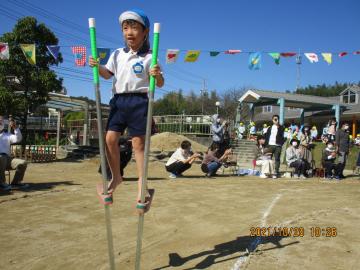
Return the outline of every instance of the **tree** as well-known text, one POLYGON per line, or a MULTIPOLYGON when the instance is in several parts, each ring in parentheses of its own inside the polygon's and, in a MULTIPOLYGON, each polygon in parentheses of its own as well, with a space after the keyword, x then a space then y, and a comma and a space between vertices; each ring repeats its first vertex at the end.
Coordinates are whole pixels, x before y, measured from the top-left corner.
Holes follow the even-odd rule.
MULTIPOLYGON (((353 84, 349 83, 341 83, 335 82, 335 84, 333 85, 329 85, 323 84, 314 86, 310 85, 304 88, 297 89, 295 92, 297 94, 311 95, 328 97, 333 96, 337 96, 344 90, 349 86, 353 84)), ((360 82, 356 85, 360 86, 360 82)))
POLYGON ((23 130, 23 144, 26 144, 27 134, 27 121, 28 113, 36 110, 48 101, 48 92, 60 92, 62 88, 62 78, 59 79, 54 71, 50 70, 50 66, 55 65, 62 62, 62 57, 60 53, 57 61, 48 53, 46 45, 58 45, 58 40, 54 33, 42 23, 38 24, 37 20, 33 17, 24 17, 17 22, 12 31, 4 34, 0 38, 0 42, 8 42, 10 50, 10 60, 0 61, 0 98, 1 102, 0 109, 0 114, 5 115, 12 115, 20 120, 23 130), (25 57, 19 45, 19 44, 36 44, 36 65, 31 65, 25 57))

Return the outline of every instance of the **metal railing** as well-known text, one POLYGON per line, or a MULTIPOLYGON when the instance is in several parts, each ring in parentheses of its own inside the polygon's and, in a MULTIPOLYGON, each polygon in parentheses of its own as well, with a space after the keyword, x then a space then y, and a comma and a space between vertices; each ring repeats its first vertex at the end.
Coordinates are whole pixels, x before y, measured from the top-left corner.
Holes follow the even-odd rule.
POLYGON ((165 115, 163 116, 155 116, 153 117, 159 132, 169 132, 186 135, 204 135, 211 136, 211 117, 207 115, 165 115))

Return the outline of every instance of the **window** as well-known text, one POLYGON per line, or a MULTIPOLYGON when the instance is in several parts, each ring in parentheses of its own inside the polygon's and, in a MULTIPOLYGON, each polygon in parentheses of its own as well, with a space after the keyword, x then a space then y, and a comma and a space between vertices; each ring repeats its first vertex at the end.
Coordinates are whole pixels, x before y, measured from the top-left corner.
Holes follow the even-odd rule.
POLYGON ((356 103, 356 93, 352 91, 348 90, 350 91, 345 92, 342 96, 342 102, 345 103, 356 103))
POLYGON ((261 107, 263 108, 263 113, 271 113, 272 111, 272 106, 270 105, 265 106, 261 107))

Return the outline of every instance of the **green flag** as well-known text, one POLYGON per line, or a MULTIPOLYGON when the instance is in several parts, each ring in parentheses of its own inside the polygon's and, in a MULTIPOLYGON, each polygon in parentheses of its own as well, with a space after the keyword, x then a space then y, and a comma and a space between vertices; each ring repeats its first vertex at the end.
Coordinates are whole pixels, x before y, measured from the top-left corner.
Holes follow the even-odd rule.
POLYGON ((274 60, 275 64, 279 65, 280 63, 280 53, 269 53, 269 54, 274 60))
POLYGON ((214 57, 216 56, 221 52, 214 51, 210 51, 210 56, 214 57))

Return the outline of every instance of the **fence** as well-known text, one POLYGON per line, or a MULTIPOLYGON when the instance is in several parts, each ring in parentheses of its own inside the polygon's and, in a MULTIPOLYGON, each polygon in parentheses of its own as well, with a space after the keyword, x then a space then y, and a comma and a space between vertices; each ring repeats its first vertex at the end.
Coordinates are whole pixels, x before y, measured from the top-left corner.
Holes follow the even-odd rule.
POLYGON ((56 146, 54 145, 26 145, 25 147, 25 151, 22 150, 22 146, 20 145, 12 145, 11 148, 11 155, 16 158, 20 158, 30 162, 46 162, 55 161, 56 159, 56 146))
POLYGON ((200 135, 205 136, 203 135, 210 136, 211 134, 211 117, 207 115, 165 115, 163 116, 155 116, 153 117, 159 132, 169 132, 186 135, 200 135))

